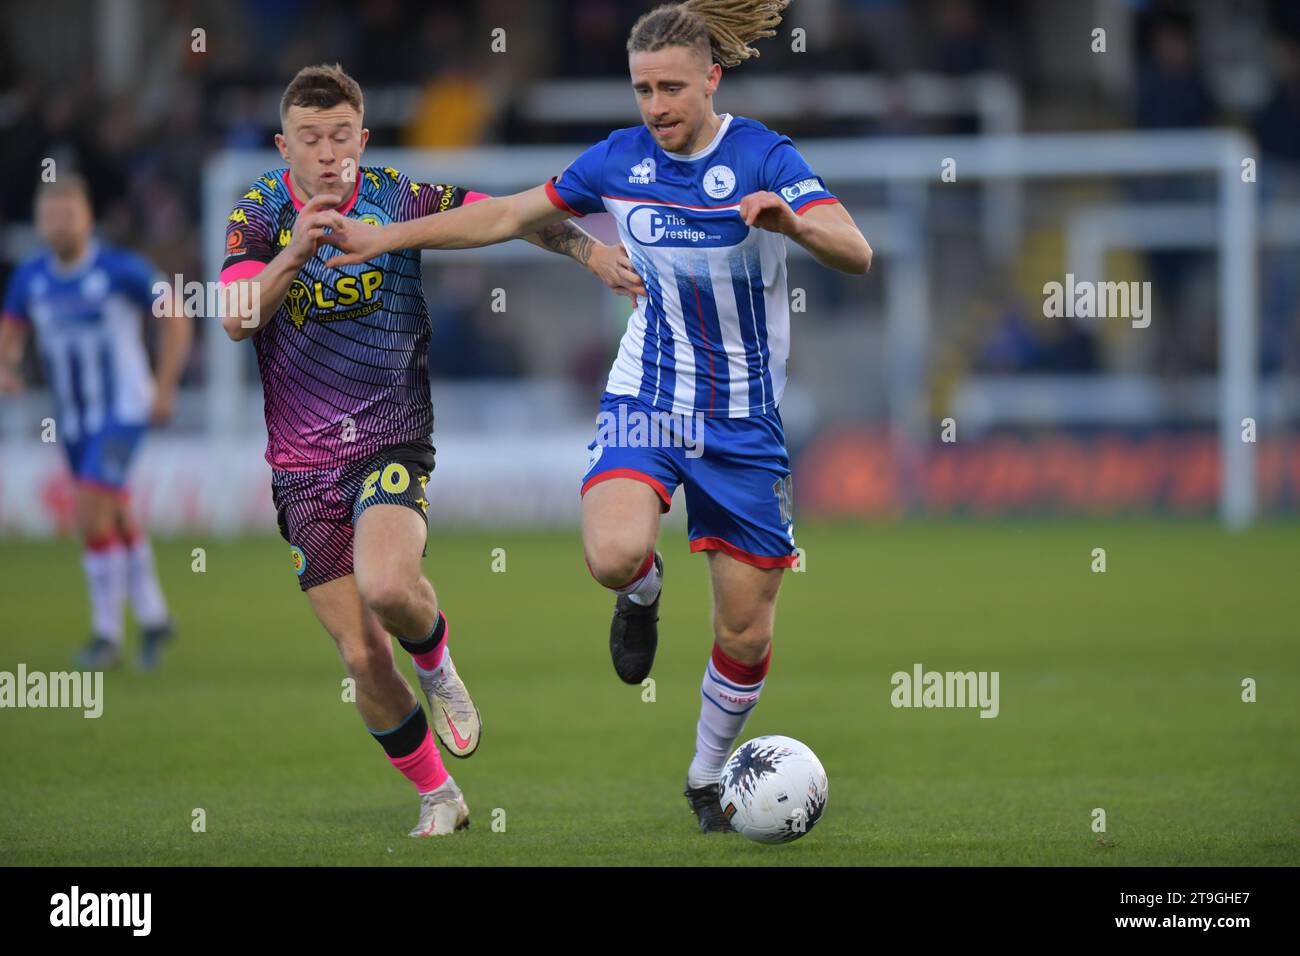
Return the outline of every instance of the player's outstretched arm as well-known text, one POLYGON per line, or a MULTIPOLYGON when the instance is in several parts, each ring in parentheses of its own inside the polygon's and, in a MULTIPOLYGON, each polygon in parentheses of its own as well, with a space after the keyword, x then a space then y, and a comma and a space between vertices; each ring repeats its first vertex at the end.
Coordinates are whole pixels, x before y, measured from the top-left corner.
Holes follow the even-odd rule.
POLYGON ((159 317, 161 322, 157 366, 155 377, 155 394, 151 412, 151 420, 156 423, 163 423, 171 418, 174 408, 176 394, 192 346, 194 330, 192 317, 187 316, 179 295, 173 295, 170 307, 165 314, 159 317))
POLYGON ((540 248, 573 258, 577 262, 585 266, 589 265, 593 250, 601 244, 590 235, 570 221, 563 221, 546 226, 537 232, 521 237, 526 241, 540 248))
POLYGON ((568 255, 585 266, 610 289, 618 294, 628 296, 635 307, 638 296, 647 295, 642 281, 621 244, 609 245, 602 243, 571 222, 566 221, 544 227, 536 233, 523 237, 526 241, 559 254, 568 255))
POLYGON ((394 250, 408 248, 433 249, 460 249, 486 246, 535 233, 545 227, 569 219, 571 214, 557 208, 547 197, 544 186, 511 195, 484 199, 457 208, 411 220, 376 226, 332 212, 325 214, 325 223, 332 231, 323 237, 323 241, 340 249, 343 254, 327 261, 329 267, 362 263, 394 250))
POLYGON ((780 196, 773 192, 762 191, 748 194, 742 199, 739 212, 747 225, 787 235, 808 250, 821 264, 841 272, 859 275, 869 272, 873 253, 870 246, 844 207, 838 202, 820 204, 807 209, 802 215, 796 214, 780 196))
POLYGON ((232 340, 240 341, 255 334, 278 310, 294 278, 314 255, 325 232, 325 207, 337 206, 341 199, 338 195, 319 194, 308 201, 297 216, 290 243, 256 275, 230 283, 227 298, 230 307, 222 319, 223 328, 232 340))

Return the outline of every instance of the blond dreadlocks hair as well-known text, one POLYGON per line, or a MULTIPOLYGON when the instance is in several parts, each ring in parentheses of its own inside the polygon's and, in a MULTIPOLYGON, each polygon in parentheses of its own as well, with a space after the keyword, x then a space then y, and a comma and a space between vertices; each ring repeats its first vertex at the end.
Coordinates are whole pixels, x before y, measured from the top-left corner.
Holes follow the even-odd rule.
POLYGON ((734 67, 749 58, 761 55, 749 44, 754 40, 774 36, 782 14, 791 0, 686 0, 681 3, 662 5, 639 18, 633 27, 627 45, 628 52, 653 52, 669 46, 682 45, 699 49, 725 68, 734 67))

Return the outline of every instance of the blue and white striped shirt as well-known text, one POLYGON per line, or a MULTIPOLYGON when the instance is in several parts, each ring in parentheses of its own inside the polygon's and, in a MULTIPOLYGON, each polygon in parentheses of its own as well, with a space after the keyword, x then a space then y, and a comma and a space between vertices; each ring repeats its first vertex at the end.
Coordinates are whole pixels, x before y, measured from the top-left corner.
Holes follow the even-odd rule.
POLYGON ((58 425, 62 436, 71 442, 98 432, 110 424, 141 424, 147 421, 154 388, 141 328, 141 313, 152 314, 155 282, 162 280, 157 270, 135 254, 92 243, 80 262, 64 268, 47 252, 21 263, 11 279, 4 302, 4 317, 32 326, 56 401, 58 425))
POLYGON ((820 203, 837 201, 788 140, 754 120, 726 114, 711 144, 691 155, 664 152, 644 126, 619 130, 581 155, 546 188, 554 204, 578 215, 607 210, 616 219, 622 242, 647 289, 630 320, 607 384, 608 393, 637 396, 656 407, 677 413, 736 418, 764 414, 776 408, 784 390, 790 339, 785 236, 745 225, 738 212, 741 198, 756 191, 775 191, 799 214, 820 203))

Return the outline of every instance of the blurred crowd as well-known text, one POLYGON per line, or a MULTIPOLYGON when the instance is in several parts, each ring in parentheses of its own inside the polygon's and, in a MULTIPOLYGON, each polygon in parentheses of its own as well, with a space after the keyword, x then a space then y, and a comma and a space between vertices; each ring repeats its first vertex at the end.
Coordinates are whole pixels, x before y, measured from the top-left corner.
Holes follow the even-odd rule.
MULTIPOLYGON (((268 146, 278 127, 278 94, 299 66, 324 60, 342 62, 366 89, 371 145, 446 146, 600 139, 608 130, 538 123, 520 108, 522 96, 538 78, 626 77, 625 39, 633 20, 651 5, 643 0, 486 0, 476 3, 404 0, 129 0, 91 5, 74 0, 13 0, 0 46, 0 230, 28 223, 35 178, 46 156, 84 172, 94 191, 101 233, 150 257, 167 274, 201 275, 197 234, 203 162, 218 149, 268 146), (116 32, 130 35, 131 62, 106 65, 101 54, 110 9, 133 19, 116 32), (493 56, 488 43, 496 27, 505 27, 510 56, 493 56)), ((1208 3, 1130 2, 1133 28, 1120 53, 1132 67, 1121 84, 1063 79, 1054 66, 1052 22, 1066 5, 1030 0, 794 0, 802 21, 816 25, 816 56, 801 56, 779 41, 761 46, 764 75, 799 77, 822 71, 867 72, 888 77, 918 70, 961 77, 993 70, 1010 78, 1022 92, 1024 129, 1179 128, 1232 124, 1249 131, 1259 142, 1261 170, 1300 170, 1300 4, 1262 0, 1232 5, 1254 22, 1256 72, 1242 80, 1234 71, 1243 54, 1216 42, 1219 22, 1208 3)), ((1088 329, 1034 319, 1041 304, 1025 299, 1009 274, 963 316, 965 363, 976 370, 1093 371, 1103 355, 1088 329)), ((486 297, 458 287, 439 306, 441 357, 433 365, 439 375, 514 375, 527 364, 488 329, 486 297)), ((1295 249, 1267 253, 1263 290, 1265 370, 1300 370, 1295 249)), ((980 131, 976 116, 919 119, 902 104, 888 115, 845 125, 810 112, 787 130, 800 141, 817 136, 980 131)), ((1152 253, 1140 264, 1161 302, 1193 324, 1211 255, 1152 253)), ((1215 367, 1213 326, 1208 335, 1168 335, 1155 359, 1161 369, 1196 372, 1215 367)), ((1137 200, 1194 198, 1199 185, 1172 179, 1144 184, 1137 200)), ((1268 176, 1270 196, 1285 197, 1287 176, 1268 176)), ((0 280, 13 265, 9 241, 0 280)))

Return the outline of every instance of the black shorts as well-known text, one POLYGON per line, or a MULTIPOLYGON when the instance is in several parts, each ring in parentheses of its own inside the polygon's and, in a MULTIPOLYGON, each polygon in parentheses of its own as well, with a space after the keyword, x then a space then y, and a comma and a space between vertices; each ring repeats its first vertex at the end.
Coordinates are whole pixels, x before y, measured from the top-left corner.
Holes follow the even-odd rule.
POLYGON ((393 504, 408 507, 427 518, 428 502, 424 491, 434 467, 435 450, 427 439, 389 446, 365 458, 338 468, 303 471, 272 470, 272 491, 281 535, 290 543, 293 566, 303 591, 353 572, 353 528, 362 511, 375 504, 393 504))

